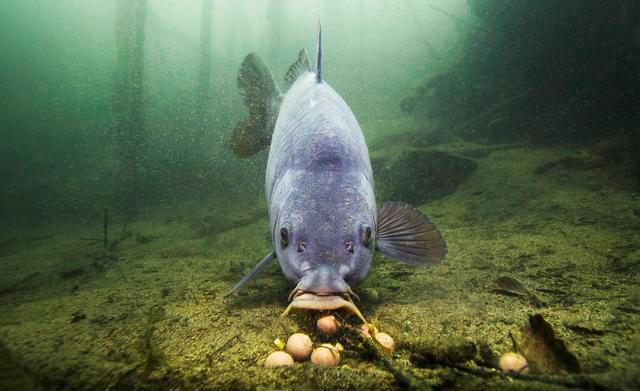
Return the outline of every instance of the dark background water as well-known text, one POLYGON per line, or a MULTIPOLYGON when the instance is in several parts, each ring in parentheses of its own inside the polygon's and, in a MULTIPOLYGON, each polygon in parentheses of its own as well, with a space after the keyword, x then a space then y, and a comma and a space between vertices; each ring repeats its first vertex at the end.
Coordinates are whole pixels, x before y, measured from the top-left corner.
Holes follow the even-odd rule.
POLYGON ((525 140, 550 143, 581 142, 620 131, 637 135, 638 107, 638 7, 635 1, 353 1, 261 1, 217 2, 141 1, 142 12, 135 14, 128 2, 82 1, 4 1, 1 7, 0 111, 0 182, 3 222, 23 219, 34 222, 63 217, 85 218, 106 207, 122 213, 135 197, 135 210, 205 197, 221 199, 242 194, 260 203, 265 152, 248 162, 234 158, 228 148, 229 133, 244 111, 234 80, 243 55, 253 50, 260 54, 279 80, 300 47, 314 48, 316 19, 320 16, 325 27, 326 77, 351 105, 371 141, 396 125, 379 122, 413 116, 426 128, 436 128, 467 139, 487 138, 494 142, 525 140), (126 137, 139 138, 133 152, 126 152, 118 133, 124 122, 126 137), (127 49, 127 42, 135 36, 136 17, 144 30, 138 49, 127 49), (137 116, 119 120, 133 95, 137 116), (136 91, 128 78, 133 69, 139 69, 140 88, 136 91), (140 50, 140 60, 122 55, 122 50, 140 50), (124 20, 117 10, 130 8, 124 20))
MULTIPOLYGON (((65 216, 81 218, 105 207, 122 208, 122 186, 135 188, 138 199, 136 208, 147 208, 197 197, 225 198, 238 194, 261 200, 265 152, 251 162, 233 158, 228 147, 229 134, 244 111, 236 85, 236 74, 243 56, 256 50, 272 68, 279 82, 301 46, 313 52, 317 17, 322 18, 325 27, 326 75, 365 122, 400 116, 399 101, 422 76, 426 54, 421 40, 427 35, 444 54, 456 50, 449 46, 459 38, 453 22, 420 2, 397 3, 286 1, 199 2, 195 1, 142 1, 143 13, 118 19, 118 8, 127 9, 124 14, 134 15, 135 5, 116 1, 62 1, 58 2, 6 1, 2 5, 0 76, 2 80, 0 127, 3 142, 0 147, 3 217, 5 221, 24 217, 33 222, 65 216), (139 132, 141 138, 136 155, 136 180, 124 185, 121 180, 128 170, 118 136, 118 118, 136 93, 128 74, 139 66, 141 70, 140 102, 134 104, 140 116, 126 120, 129 133, 139 132), (128 40, 135 36, 136 17, 144 28, 139 61, 125 56, 128 40)), ((467 12, 464 2, 444 2, 457 13, 467 12)))

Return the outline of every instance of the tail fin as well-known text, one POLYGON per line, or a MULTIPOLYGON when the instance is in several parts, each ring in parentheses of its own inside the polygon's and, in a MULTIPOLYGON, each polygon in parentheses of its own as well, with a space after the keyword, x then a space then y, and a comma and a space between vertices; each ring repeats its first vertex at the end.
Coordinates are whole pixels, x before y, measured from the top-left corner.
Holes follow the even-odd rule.
POLYGON ((249 111, 249 116, 238 123, 233 131, 230 142, 232 150, 238 157, 248 157, 269 146, 282 97, 277 84, 270 70, 254 52, 245 57, 241 65, 237 79, 238 87, 249 111))
POLYGON ((321 27, 320 20, 318 20, 318 34, 317 41, 316 64, 316 82, 321 84, 322 80, 322 40, 321 27))

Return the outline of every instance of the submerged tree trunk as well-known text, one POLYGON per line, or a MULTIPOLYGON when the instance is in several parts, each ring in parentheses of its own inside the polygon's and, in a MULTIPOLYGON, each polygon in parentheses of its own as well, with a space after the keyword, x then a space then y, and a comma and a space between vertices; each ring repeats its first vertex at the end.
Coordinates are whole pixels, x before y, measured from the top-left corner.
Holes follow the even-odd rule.
POLYGON ((211 123, 210 105, 211 87, 212 49, 212 12, 213 0, 202 0, 200 28, 200 65, 198 77, 196 104, 198 127, 197 133, 195 136, 194 145, 201 147, 204 143, 207 129, 211 123))
POLYGON ((145 27, 147 0, 118 0, 116 8, 116 23, 115 32, 116 58, 113 88, 112 104, 114 116, 114 130, 116 142, 116 150, 120 163, 119 183, 117 193, 117 201, 123 212, 127 221, 136 214, 143 201, 139 177, 145 137, 144 125, 143 82, 145 27))

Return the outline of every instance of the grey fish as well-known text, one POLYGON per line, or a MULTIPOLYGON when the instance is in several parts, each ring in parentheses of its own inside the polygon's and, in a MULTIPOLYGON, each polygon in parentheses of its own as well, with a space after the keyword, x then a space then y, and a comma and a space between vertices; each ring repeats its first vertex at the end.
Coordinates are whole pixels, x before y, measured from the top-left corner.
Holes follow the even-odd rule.
POLYGON ((369 271, 374 250, 412 265, 433 265, 441 261, 446 253, 446 244, 436 226, 414 206, 397 202, 387 202, 377 211, 373 185, 373 175, 367 146, 361 129, 349 106, 322 78, 322 60, 321 31, 319 26, 316 71, 311 71, 306 50, 301 50, 296 61, 285 74, 285 81, 291 86, 283 97, 271 72, 254 52, 246 56, 239 71, 238 84, 249 110, 249 117, 237 125, 231 140, 233 149, 239 156, 248 156, 271 144, 266 173, 266 194, 273 250, 249 273, 229 291, 229 295, 250 281, 272 261, 277 258, 284 275, 296 285, 289 297, 292 301, 285 314, 292 308, 320 310, 343 309, 367 322, 353 303, 351 286, 364 280, 369 271))

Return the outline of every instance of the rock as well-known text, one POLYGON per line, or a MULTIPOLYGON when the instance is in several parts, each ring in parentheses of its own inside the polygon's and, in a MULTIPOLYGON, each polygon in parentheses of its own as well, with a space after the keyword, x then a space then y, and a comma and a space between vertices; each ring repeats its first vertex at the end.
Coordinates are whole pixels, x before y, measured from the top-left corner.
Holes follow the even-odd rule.
POLYGON ((564 341, 556 337, 555 333, 552 327, 540 314, 529 316, 529 325, 525 327, 521 330, 521 334, 517 340, 517 349, 527 360, 532 373, 560 374, 573 373, 581 373, 581 367, 578 360, 567 348, 564 341))
POLYGON ((372 162, 377 188, 382 194, 381 198, 407 202, 415 205, 419 205, 454 192, 467 176, 477 168, 477 163, 473 160, 464 156, 442 150, 428 149, 410 149, 391 157, 379 154, 372 156, 372 162))

